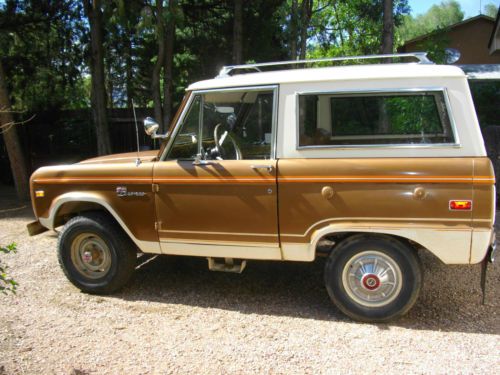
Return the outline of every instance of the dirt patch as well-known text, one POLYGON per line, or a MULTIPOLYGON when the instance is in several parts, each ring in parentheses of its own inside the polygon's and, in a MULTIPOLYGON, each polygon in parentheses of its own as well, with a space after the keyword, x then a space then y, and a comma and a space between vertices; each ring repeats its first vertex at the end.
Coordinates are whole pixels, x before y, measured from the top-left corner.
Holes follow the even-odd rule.
POLYGON ((500 266, 494 265, 488 275, 487 305, 480 305, 480 266, 445 266, 430 256, 423 254, 424 287, 416 305, 407 316, 394 323, 379 325, 354 323, 342 315, 330 302, 323 284, 323 259, 311 263, 250 262, 242 275, 208 272, 205 259, 160 256, 151 260, 138 269, 132 283, 114 296, 92 296, 81 293, 67 281, 57 263, 55 233, 47 233, 34 237, 27 237, 25 226, 32 218, 31 208, 1 203, 13 201, 4 196, 0 201, 0 243, 18 242, 18 253, 3 257, 20 285, 17 296, 0 296, 0 374, 40 374, 259 373, 321 373, 344 372, 425 373, 430 372, 491 373, 500 370, 500 339, 499 296, 500 266))

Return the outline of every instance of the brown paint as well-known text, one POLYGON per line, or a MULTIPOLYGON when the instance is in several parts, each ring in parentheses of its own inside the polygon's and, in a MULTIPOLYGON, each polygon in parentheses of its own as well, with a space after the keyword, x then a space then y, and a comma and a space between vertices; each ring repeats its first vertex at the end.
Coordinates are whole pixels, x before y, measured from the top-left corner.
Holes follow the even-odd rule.
POLYGON ((206 165, 193 165, 193 161, 175 161, 145 162, 136 168, 132 158, 128 163, 84 163, 67 166, 43 168, 34 173, 31 180, 32 193, 36 190, 45 190, 45 198, 32 197, 35 213, 39 217, 48 217, 54 200, 68 192, 93 193, 113 207, 136 238, 145 241, 163 240, 226 243, 245 243, 279 245, 278 214, 282 242, 307 243, 315 230, 331 223, 345 225, 347 230, 358 225, 379 225, 406 227, 430 227, 442 230, 451 230, 467 228, 491 228, 493 219, 494 179, 490 161, 486 158, 394 158, 352 159, 312 159, 213 161, 206 165), (473 211, 450 211, 448 205, 449 200, 473 200, 473 211), (145 192, 144 197, 117 197, 116 186, 127 186, 128 191, 145 192), (326 185, 333 190, 330 199, 325 199, 321 192, 326 185), (272 171, 251 168, 256 164, 273 165, 272 171), (414 191, 424 189, 426 194, 415 200, 414 191), (158 193, 153 193, 153 184, 158 184, 158 193), (159 221, 158 231, 154 226, 159 221))

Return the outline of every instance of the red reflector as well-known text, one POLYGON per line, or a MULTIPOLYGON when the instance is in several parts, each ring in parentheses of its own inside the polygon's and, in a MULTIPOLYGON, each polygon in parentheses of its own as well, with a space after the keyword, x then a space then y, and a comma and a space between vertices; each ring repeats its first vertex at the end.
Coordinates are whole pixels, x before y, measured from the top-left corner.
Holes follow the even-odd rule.
POLYGON ((471 210, 472 208, 472 201, 470 200, 451 200, 449 203, 449 209, 452 210, 471 210))

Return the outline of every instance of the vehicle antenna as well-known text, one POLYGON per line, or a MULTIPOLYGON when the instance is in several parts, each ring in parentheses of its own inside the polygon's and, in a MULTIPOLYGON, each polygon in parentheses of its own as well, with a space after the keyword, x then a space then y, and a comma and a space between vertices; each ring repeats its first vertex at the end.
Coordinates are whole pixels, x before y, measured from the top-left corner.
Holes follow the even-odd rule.
POLYGON ((135 164, 138 166, 142 163, 141 162, 139 154, 140 150, 139 135, 139 131, 138 126, 136 113, 135 108, 135 104, 132 98, 132 106, 135 124, 136 133, 137 151, 137 156, 135 164))

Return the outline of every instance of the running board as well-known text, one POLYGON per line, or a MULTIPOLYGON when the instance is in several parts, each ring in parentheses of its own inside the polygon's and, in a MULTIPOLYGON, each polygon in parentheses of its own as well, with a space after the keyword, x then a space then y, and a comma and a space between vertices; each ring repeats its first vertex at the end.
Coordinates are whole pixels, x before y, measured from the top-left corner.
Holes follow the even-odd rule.
MULTIPOLYGON (((214 271, 225 272, 238 273, 242 273, 246 266, 246 260, 242 260, 236 264, 233 258, 224 258, 223 262, 219 261, 215 258, 207 257, 208 262, 208 266, 209 270, 214 271)), ((219 259, 221 258, 216 258, 219 259)))

